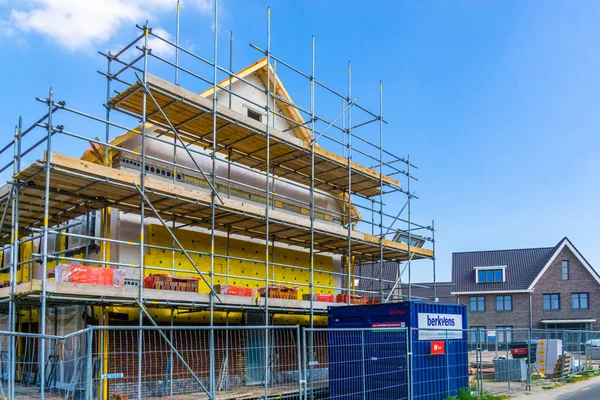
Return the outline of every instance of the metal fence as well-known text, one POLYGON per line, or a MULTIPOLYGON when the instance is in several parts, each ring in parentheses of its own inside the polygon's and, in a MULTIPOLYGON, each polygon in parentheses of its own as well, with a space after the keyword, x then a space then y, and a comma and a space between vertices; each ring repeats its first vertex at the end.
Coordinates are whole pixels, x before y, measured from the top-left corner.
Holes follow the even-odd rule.
POLYGON ((34 399, 41 398, 47 392, 51 398, 63 399, 91 397, 91 392, 88 384, 90 380, 92 364, 90 343, 91 337, 91 330, 77 332, 63 337, 25 333, 0 332, 0 398, 15 399, 34 399), (38 356, 43 345, 45 352, 45 360, 39 360, 38 356))
POLYGON ((600 332, 577 330, 517 329, 500 329, 496 330, 474 329, 469 331, 469 365, 472 387, 480 394, 488 393, 495 394, 519 389, 528 390, 532 385, 545 384, 554 380, 561 380, 583 372, 600 369, 600 332))
POLYGON ((314 399, 409 399, 409 349, 408 330, 404 328, 391 328, 389 329, 304 329, 304 354, 305 398, 314 399))
POLYGON ((302 329, 298 326, 172 327, 93 327, 65 336, 0 332, 0 398, 21 399, 116 399, 148 398, 265 399, 283 398, 306 399, 447 399, 466 391, 481 394, 530 389, 531 385, 562 379, 600 366, 600 333, 588 331, 509 329, 505 330, 431 330, 384 327, 360 329, 302 329), (47 359, 38 359, 43 345, 47 359))
POLYGON ((94 398, 104 398, 108 394, 131 398, 165 397, 194 394, 202 398, 214 398, 217 393, 231 399, 247 396, 251 398, 276 398, 291 393, 300 393, 300 332, 298 327, 277 326, 267 327, 236 326, 232 327, 131 327, 94 329, 94 342, 99 345, 94 348, 93 355, 97 368, 93 378, 94 398))

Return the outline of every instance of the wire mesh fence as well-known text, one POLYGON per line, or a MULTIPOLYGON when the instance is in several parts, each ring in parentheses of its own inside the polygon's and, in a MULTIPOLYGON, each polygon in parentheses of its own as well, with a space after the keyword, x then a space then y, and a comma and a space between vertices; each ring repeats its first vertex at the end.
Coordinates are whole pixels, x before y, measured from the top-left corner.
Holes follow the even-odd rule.
POLYGON ((37 399, 43 397, 53 399, 83 398, 89 394, 88 374, 91 370, 91 357, 89 343, 91 331, 85 330, 63 337, 25 333, 5 332, 0 332, 0 398, 15 399, 37 399), (43 360, 39 358, 43 347, 45 356, 43 360))
POLYGON ((303 337, 304 349, 304 359, 305 393, 307 399, 401 399, 409 397, 408 372, 408 331, 404 328, 378 328, 376 329, 305 329, 303 337))
POLYGON ((600 369, 600 341, 594 338, 600 338, 599 332, 576 330, 525 329, 499 329, 495 330, 475 329, 470 331, 469 340, 469 358, 470 372, 474 377, 472 386, 480 393, 490 393, 495 394, 512 390, 529 389, 532 385, 543 384, 557 380, 562 380, 583 372, 600 369))
POLYGON ((93 356, 96 365, 93 383, 100 399, 107 394, 135 399, 139 393, 141 398, 178 396, 188 394, 203 398, 211 398, 218 395, 224 398, 238 398, 242 396, 275 397, 300 392, 299 351, 299 331, 297 327, 260 327, 239 326, 235 327, 177 327, 109 328, 95 330, 95 344, 93 356))
POLYGON ((173 327, 93 327, 65 336, 0 332, 0 398, 31 399, 102 399, 147 398, 265 399, 284 398, 309 399, 446 399, 459 396, 461 391, 483 394, 495 394, 513 390, 527 390, 533 385, 562 379, 600 367, 600 332, 586 331, 522 329, 488 330, 479 329, 451 330, 388 327, 384 324, 376 328, 338 329, 327 328, 301 329, 297 326, 173 327))

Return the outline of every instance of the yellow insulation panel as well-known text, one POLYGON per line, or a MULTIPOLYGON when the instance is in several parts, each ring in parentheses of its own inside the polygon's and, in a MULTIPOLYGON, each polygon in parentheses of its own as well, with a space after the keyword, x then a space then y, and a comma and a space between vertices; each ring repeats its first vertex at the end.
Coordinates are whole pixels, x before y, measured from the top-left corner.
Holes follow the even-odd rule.
MULTIPOLYGON (((256 289, 265 286, 265 245, 231 238, 229 253, 231 257, 242 258, 228 260, 223 257, 215 256, 215 270, 214 284, 228 284, 256 289), (218 276, 220 274, 229 276, 218 276)), ((293 285, 307 285, 299 287, 300 299, 302 294, 310 293, 308 285, 310 281, 310 258, 309 253, 269 246, 271 262, 278 264, 285 264, 289 266, 276 265, 270 264, 269 269, 270 279, 274 280, 276 284, 293 285)), ((174 253, 168 250, 149 248, 145 263, 145 275, 161 273, 169 273, 172 266, 177 270, 184 270, 190 272, 175 272, 174 275, 196 277, 198 276, 192 265, 183 253, 179 251, 174 253)), ((331 257, 320 255, 315 255, 314 268, 325 272, 314 272, 314 284, 324 288, 315 288, 314 293, 334 293, 334 275, 327 271, 333 271, 333 261, 331 257)), ((176 236, 186 250, 209 253, 211 245, 211 235, 192 231, 178 230, 176 236)), ((161 226, 153 225, 149 229, 147 240, 150 244, 167 247, 173 247, 171 236, 161 226)), ((202 272, 210 272, 210 255, 189 254, 193 261, 202 272)), ((215 237, 215 254, 227 254, 227 239, 223 237, 215 237)), ((209 288, 204 282, 200 282, 199 291, 205 293, 209 293, 209 288)), ((205 275, 209 281, 209 276, 205 275)))

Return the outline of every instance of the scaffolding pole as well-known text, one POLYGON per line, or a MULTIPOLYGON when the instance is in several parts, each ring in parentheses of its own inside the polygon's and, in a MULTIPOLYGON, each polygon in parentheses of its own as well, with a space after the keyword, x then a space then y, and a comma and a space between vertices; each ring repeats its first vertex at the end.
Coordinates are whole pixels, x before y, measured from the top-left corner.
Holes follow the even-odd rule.
MULTIPOLYGON (((44 217, 43 227, 42 250, 42 284, 41 305, 39 317, 40 321, 40 334, 46 335, 46 310, 47 284, 48 240, 48 232, 49 228, 48 223, 49 215, 50 179, 52 152, 52 133, 53 128, 52 124, 53 110, 53 90, 51 87, 49 91, 49 96, 47 100, 49 109, 48 113, 47 132, 45 172, 44 217)), ((45 396, 45 337, 41 335, 40 342, 40 399, 44 400, 45 396)))
MULTIPOLYGON (((347 135, 348 139, 347 144, 347 156, 348 174, 347 205, 347 255, 346 259, 347 271, 347 300, 348 304, 351 304, 351 288, 353 283, 352 278, 352 242, 351 238, 352 230, 352 202, 351 198, 352 194, 352 135, 352 108, 347 106, 347 116, 348 120, 347 125, 347 135)), ((350 104, 352 97, 352 85, 351 62, 348 60, 348 95, 346 99, 347 103, 350 104)))
MULTIPOLYGON (((142 398, 142 389, 143 337, 143 326, 144 312, 143 308, 144 298, 144 275, 145 251, 144 247, 145 239, 145 203, 143 199, 145 190, 146 170, 146 137, 147 105, 147 91, 144 90, 142 94, 143 98, 142 103, 142 129, 141 152, 140 187, 140 222, 139 277, 138 286, 139 284, 139 325, 140 329, 138 333, 138 383, 138 391, 137 396, 138 400, 142 398)), ((147 20, 144 29, 144 41, 143 54, 144 66, 143 71, 142 82, 146 88, 148 69, 148 41, 149 31, 147 20)))
MULTIPOLYGON (((214 0, 214 34, 213 39, 214 43, 213 56, 213 84, 212 115, 212 148, 211 159, 212 163, 211 190, 211 239, 210 262, 210 281, 209 285, 211 290, 210 297, 210 326, 214 327, 214 303, 215 299, 214 284, 215 243, 215 227, 216 197, 223 203, 222 199, 218 195, 215 188, 217 171, 216 167, 217 137, 217 74, 218 52, 218 0, 214 0)), ((210 361, 210 382, 209 386, 211 399, 215 398, 215 354, 214 345, 215 341, 214 334, 214 328, 209 331, 210 361)))
POLYGON ((271 9, 269 6, 267 12, 267 62, 266 69, 267 75, 266 92, 266 128, 265 132, 266 136, 266 166, 265 171, 266 175, 265 186, 265 276, 265 343, 264 390, 265 399, 269 398, 268 397, 269 367, 269 331, 268 326, 270 325, 269 316, 269 274, 270 270, 269 249, 269 235, 270 185, 270 123, 271 79, 271 9))
POLYGON ((383 85, 380 79, 379 90, 379 103, 380 107, 379 116, 379 162, 380 164, 379 169, 380 177, 379 210, 380 250, 380 291, 379 296, 381 303, 383 300, 383 276, 384 262, 383 245, 384 235, 382 235, 383 231, 383 197, 384 193, 383 178, 383 127, 383 85))

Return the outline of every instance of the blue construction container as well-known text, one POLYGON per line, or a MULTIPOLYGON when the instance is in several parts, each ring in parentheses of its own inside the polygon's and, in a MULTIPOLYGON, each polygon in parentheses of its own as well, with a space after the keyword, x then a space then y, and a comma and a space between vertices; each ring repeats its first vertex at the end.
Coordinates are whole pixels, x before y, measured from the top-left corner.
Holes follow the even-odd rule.
POLYGON ((407 399, 412 390, 412 399, 427 400, 436 400, 458 395, 459 389, 468 388, 468 362, 467 311, 465 305, 447 304, 432 304, 420 302, 406 302, 335 307, 328 308, 329 337, 329 395, 333 398, 347 399, 362 398, 363 388, 369 399, 407 399), (443 354, 434 354, 433 348, 439 348, 439 342, 443 342, 443 354), (408 328, 404 333, 392 328, 408 328), (409 388, 409 375, 412 382, 409 388), (352 336, 347 333, 355 331, 352 336), (363 354, 352 354, 359 351, 363 354))

